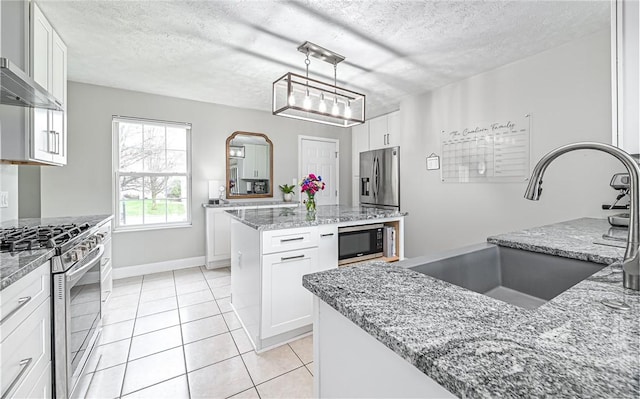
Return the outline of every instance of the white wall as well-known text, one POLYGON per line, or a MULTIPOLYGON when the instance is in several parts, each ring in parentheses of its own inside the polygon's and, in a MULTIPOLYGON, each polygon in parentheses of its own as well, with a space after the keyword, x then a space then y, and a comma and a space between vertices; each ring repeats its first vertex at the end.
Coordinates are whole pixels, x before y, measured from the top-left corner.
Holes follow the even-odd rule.
POLYGON ((5 208, 0 208, 0 221, 14 220, 18 218, 18 166, 12 165, 4 165, 0 165, 0 191, 4 191, 8 192, 9 207, 5 208))
MULTIPOLYGON (((111 123, 112 115, 139 117, 192 123, 192 178, 193 184, 192 227, 139 232, 116 233, 113 239, 114 267, 122 267, 205 255, 205 225, 204 210, 200 205, 208 199, 208 180, 225 180, 225 139, 235 131, 258 132, 268 134, 274 145, 274 185, 290 183, 297 174, 297 135, 340 138, 340 203, 350 204, 351 137, 348 130, 274 116, 269 112, 243 109, 123 90, 70 82, 68 89, 68 165, 61 168, 41 168, 41 195, 42 217, 112 213, 112 178, 111 123)), ((280 192, 276 191, 273 199, 281 199, 280 192)))
POLYGON ((403 101, 400 108, 404 126, 401 145, 402 163, 401 192, 402 210, 407 211, 405 244, 408 257, 484 241, 489 235, 586 216, 600 216, 608 214, 600 209, 601 204, 611 201, 616 193, 608 186, 612 173, 625 170, 606 154, 589 151, 573 152, 558 159, 548 168, 544 181, 544 194, 538 203, 523 199, 526 183, 444 183, 440 181, 440 171, 426 171, 425 157, 433 152, 441 155, 440 131, 506 118, 519 118, 530 112, 533 116, 531 155, 533 164, 550 150, 567 143, 579 141, 611 142, 610 40, 609 31, 603 31, 508 65, 403 101))

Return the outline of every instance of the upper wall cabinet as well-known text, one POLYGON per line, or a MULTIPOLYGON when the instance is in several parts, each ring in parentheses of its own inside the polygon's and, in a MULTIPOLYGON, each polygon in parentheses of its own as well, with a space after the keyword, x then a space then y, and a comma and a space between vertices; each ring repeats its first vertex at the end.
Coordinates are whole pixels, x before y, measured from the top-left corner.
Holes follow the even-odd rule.
POLYGON ((43 14, 35 2, 31 2, 30 32, 31 36, 31 61, 32 75, 35 81, 48 90, 54 97, 57 104, 62 107, 65 111, 41 110, 37 109, 33 110, 32 117, 33 122, 30 127, 30 141, 32 145, 30 149, 31 159, 59 165, 65 165, 67 160, 67 125, 66 104, 67 70, 67 50, 66 46, 52 26, 43 14))
MULTIPOLYGON (((397 111, 392 113, 375 118, 368 121, 368 148, 365 150, 370 150, 391 147, 399 145, 401 128, 400 124, 399 111, 397 111)), ((359 126, 361 128, 367 124, 359 126)), ((362 148, 360 152, 364 151, 362 148)))
POLYGON ((15 61, 18 65, 25 65, 24 69, 34 81, 48 91, 61 111, 57 111, 40 108, 22 108, 5 105, 0 106, 0 114, 2 121, 2 136, 1 157, 2 163, 13 163, 43 165, 65 165, 67 161, 67 114, 66 110, 67 94, 67 49, 65 44, 34 1, 8 2, 12 7, 5 7, 5 1, 2 5, 2 36, 5 37, 4 21, 11 21, 10 37, 16 38, 11 42, 22 43, 24 51, 12 51, 19 60, 15 61))

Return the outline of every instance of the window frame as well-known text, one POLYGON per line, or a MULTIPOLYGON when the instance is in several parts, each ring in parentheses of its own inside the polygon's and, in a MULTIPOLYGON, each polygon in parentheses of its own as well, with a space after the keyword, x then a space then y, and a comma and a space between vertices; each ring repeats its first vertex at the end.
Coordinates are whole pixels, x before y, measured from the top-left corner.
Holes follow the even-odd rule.
MULTIPOLYGON (((114 216, 114 232, 122 232, 152 230, 176 228, 183 228, 192 226, 192 149, 192 125, 191 123, 160 120, 112 115, 112 175, 113 199, 112 208, 114 216), (144 132, 144 125, 150 125, 161 126, 165 128, 171 127, 185 129, 186 131, 186 172, 122 172, 119 170, 120 162, 120 147, 119 124, 121 123, 142 124, 144 132), (186 217, 186 221, 157 223, 144 223, 144 205, 142 211, 143 223, 132 225, 122 225, 120 219, 120 176, 145 177, 172 177, 177 176, 186 178, 186 217)), ((167 151, 166 144, 166 129, 165 132, 165 152, 167 151)), ((144 204, 144 188, 142 194, 142 200, 144 204)))

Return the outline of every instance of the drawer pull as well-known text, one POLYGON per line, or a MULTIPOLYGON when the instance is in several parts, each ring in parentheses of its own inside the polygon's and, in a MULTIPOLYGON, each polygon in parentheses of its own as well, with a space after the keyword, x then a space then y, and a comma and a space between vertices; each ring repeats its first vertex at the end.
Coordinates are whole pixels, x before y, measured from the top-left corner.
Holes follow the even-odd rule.
POLYGON ((326 234, 321 234, 321 237, 327 237, 332 236, 335 234, 333 233, 328 233, 326 234))
POLYGON ((305 255, 303 254, 301 255, 286 257, 281 257, 281 261, 285 261, 297 259, 301 259, 305 257, 305 255))
POLYGON ((18 306, 6 315, 0 321, 0 325, 1 325, 14 314, 20 309, 28 303, 32 298, 31 296, 29 296, 25 297, 19 298, 18 302, 18 306))
POLYGON ((107 294, 104 300, 102 300, 102 303, 106 303, 109 299, 111 295, 112 292, 110 291, 105 291, 106 295, 107 294))
POLYGON ((288 242, 304 240, 304 237, 295 237, 297 238, 281 239, 280 241, 281 243, 288 242))
POLYGON ((20 381, 27 370, 32 361, 32 358, 27 358, 29 359, 25 359, 21 360, 19 364, 21 368, 18 374, 14 379, 9 385, 6 391, 2 394, 1 399, 3 399, 7 398, 14 388, 20 381))

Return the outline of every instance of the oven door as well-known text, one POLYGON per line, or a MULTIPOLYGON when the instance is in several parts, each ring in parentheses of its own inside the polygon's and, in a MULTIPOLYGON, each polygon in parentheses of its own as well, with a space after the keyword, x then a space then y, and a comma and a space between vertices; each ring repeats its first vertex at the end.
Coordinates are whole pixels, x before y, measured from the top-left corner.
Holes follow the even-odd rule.
POLYGON ((81 261, 78 262, 66 272, 54 275, 54 347, 55 389, 57 398, 69 398, 81 377, 85 372, 85 366, 98 338, 101 327, 101 285, 100 270, 101 260, 104 253, 104 247, 99 245, 81 261))
POLYGON ((377 224, 375 225, 359 226, 339 228, 339 259, 338 264, 341 265, 353 262, 377 258, 383 256, 383 224, 377 224))

